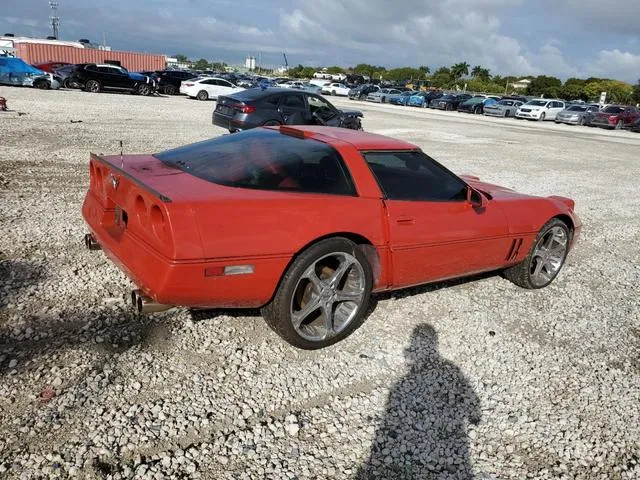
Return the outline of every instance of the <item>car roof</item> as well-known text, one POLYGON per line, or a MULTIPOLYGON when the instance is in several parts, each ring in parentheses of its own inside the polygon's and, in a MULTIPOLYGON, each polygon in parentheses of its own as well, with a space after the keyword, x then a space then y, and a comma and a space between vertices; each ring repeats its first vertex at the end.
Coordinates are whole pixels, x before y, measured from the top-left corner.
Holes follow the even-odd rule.
POLYGON ((408 142, 377 134, 350 129, 334 127, 318 126, 309 126, 295 125, 297 126, 267 127, 268 128, 279 129, 281 133, 304 136, 304 138, 310 138, 329 143, 333 141, 337 141, 349 143, 359 150, 420 150, 417 146, 408 142))
POLYGON ((225 79, 220 77, 210 76, 204 76, 194 80, 194 81, 213 80, 220 80, 229 81, 225 79))

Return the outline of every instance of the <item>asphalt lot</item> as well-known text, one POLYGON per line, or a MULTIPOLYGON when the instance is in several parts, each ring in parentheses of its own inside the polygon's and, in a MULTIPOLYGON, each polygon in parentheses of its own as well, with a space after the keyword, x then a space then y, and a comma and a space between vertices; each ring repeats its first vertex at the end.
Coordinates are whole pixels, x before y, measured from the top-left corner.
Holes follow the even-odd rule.
POLYGON ((445 478, 576 478, 631 479, 640 478, 640 194, 640 134, 366 103, 331 97, 336 106, 362 109, 364 129, 413 142, 456 173, 465 173, 530 194, 571 196, 585 227, 559 278, 545 290, 524 291, 496 274, 380 295, 364 326, 345 341, 323 351, 301 352, 283 343, 254 311, 192 312, 182 308, 143 319, 133 316, 123 299, 132 285, 100 252, 86 252, 81 240, 86 230, 79 210, 87 187, 89 152, 118 154, 121 139, 126 153, 154 152, 226 133, 210 124, 214 104, 178 97, 153 97, 0 87, 11 109, 23 114, 0 114, 0 477, 15 478, 383 478, 445 478))

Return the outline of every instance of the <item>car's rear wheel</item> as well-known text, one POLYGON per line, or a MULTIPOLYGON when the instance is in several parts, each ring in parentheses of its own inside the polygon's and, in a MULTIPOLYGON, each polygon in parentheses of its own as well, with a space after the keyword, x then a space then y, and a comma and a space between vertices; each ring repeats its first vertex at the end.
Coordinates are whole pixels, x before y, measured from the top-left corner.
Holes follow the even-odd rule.
POLYGON ((292 345, 304 349, 317 349, 329 346, 345 338, 358 328, 364 320, 373 282, 371 268, 364 254, 356 244, 345 238, 330 238, 316 243, 300 254, 293 262, 283 277, 272 302, 262 309, 262 313, 267 323, 275 332, 292 345))
POLYGON ((199 100, 204 101, 208 100, 209 96, 208 92, 204 90, 202 90, 197 93, 196 98, 199 100))
POLYGON ((524 261, 514 266, 504 270, 504 276, 515 284, 524 288, 533 289, 543 288, 551 283, 561 270, 565 262, 571 238, 571 232, 568 226, 558 218, 553 218, 543 226, 524 261))
POLYGON ((102 90, 102 86, 99 81, 95 80, 90 80, 86 82, 85 89, 88 92, 94 93, 98 93, 102 90))
POLYGON ((173 85, 166 85, 164 88, 164 93, 167 95, 174 95, 178 93, 178 88, 173 85))
POLYGON ((336 91, 334 90, 332 90, 331 93, 332 96, 335 96, 336 95, 336 91))

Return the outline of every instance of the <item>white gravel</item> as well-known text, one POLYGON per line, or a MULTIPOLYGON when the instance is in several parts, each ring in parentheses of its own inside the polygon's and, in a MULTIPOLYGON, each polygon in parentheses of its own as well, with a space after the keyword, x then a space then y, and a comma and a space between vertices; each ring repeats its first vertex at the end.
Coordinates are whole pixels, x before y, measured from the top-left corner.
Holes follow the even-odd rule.
POLYGON ((567 195, 575 199, 584 227, 582 238, 557 281, 542 291, 525 291, 494 275, 380 295, 364 326, 345 341, 323 351, 308 352, 292 349, 270 331, 256 311, 192 312, 182 309, 144 318, 132 316, 123 298, 132 285, 100 252, 86 252, 81 242, 85 230, 79 209, 87 186, 89 151, 115 153, 123 139, 126 152, 152 152, 225 133, 209 123, 214 103, 168 98, 0 87, 11 108, 26 115, 0 115, 0 478, 145 478, 262 479, 327 478, 426 479, 439 478, 520 479, 527 478, 640 479, 640 356, 640 194, 640 134, 497 119, 336 99, 334 103, 363 109, 365 129, 413 141, 453 170, 530 193, 567 195))

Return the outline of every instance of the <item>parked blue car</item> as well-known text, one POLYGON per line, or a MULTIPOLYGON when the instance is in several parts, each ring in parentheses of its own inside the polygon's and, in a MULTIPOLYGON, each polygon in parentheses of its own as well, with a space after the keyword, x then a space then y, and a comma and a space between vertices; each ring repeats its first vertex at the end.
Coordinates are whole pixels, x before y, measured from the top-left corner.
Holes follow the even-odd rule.
POLYGON ((416 91, 404 91, 399 94, 391 95, 387 97, 387 102, 393 104, 398 105, 402 105, 406 106, 411 96, 416 94, 416 91))
POLYGON ((408 105, 411 106, 423 107, 424 108, 428 107, 430 101, 443 95, 441 92, 433 91, 421 91, 410 97, 409 100, 408 105))

